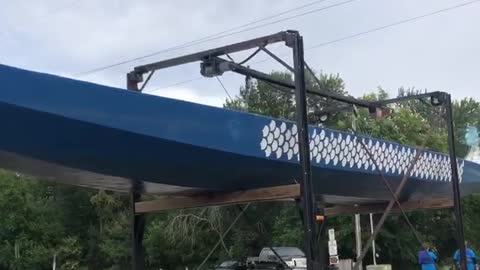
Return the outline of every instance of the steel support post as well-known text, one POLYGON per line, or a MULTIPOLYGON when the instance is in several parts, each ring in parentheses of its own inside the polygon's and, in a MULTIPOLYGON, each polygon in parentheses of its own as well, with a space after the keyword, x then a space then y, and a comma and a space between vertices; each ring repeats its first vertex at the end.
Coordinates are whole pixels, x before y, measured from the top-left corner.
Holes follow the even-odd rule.
POLYGON ((132 191, 131 195, 132 209, 132 270, 144 270, 145 266, 145 260, 143 242, 145 226, 145 214, 135 214, 135 203, 141 200, 141 194, 135 191, 132 191))
MULTIPOLYGON (((318 230, 317 232, 318 234, 317 239, 318 247, 318 251, 319 257, 318 261, 320 265, 320 269, 328 269, 329 263, 328 248, 328 244, 326 240, 327 238, 328 240, 327 231, 327 227, 328 217, 325 216, 325 218, 323 222, 318 226, 317 225, 318 230)), ((321 210, 322 215, 325 215, 324 208, 324 206, 321 206, 320 212, 321 210)))
POLYGON ((448 135, 448 139, 449 151, 451 166, 451 176, 453 191, 454 210, 455 214, 458 246, 460 251, 460 265, 462 270, 467 270, 466 251, 465 238, 464 233, 463 220, 463 216, 461 202, 460 183, 458 173, 458 169, 455 146, 454 128, 453 121, 452 103, 450 94, 445 94, 446 123, 448 135))
MULTIPOLYGON (((131 252, 132 262, 132 270, 144 270, 145 266, 145 260, 143 242, 145 226, 145 214, 136 214, 135 205, 137 202, 141 201, 141 189, 136 181, 132 181, 131 194, 131 198, 132 220, 131 218, 132 230, 131 234, 132 242, 132 248, 131 252)), ((127 90, 132 91, 140 91, 138 85, 140 81, 139 78, 130 73, 131 74, 127 74, 127 90)))
POLYGON ((293 51, 295 86, 296 113, 298 132, 299 151, 301 170, 301 180, 300 184, 301 190, 301 201, 303 209, 303 214, 305 234, 305 247, 307 262, 307 269, 316 270, 321 269, 317 245, 318 245, 315 219, 314 214, 316 207, 311 176, 308 124, 307 117, 307 106, 304 68, 305 70, 304 56, 303 39, 297 32, 292 34, 291 44, 293 51))

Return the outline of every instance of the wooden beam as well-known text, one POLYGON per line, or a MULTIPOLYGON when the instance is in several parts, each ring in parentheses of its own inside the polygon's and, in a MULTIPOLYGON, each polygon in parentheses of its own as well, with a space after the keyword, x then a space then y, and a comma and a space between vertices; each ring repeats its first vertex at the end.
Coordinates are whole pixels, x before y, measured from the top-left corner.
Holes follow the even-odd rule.
MULTIPOLYGON (((385 210, 387 203, 383 204, 373 204, 369 205, 349 206, 338 206, 330 207, 325 209, 325 215, 328 216, 351 215, 356 214, 381 213, 385 210)), ((453 203, 452 199, 448 198, 443 198, 441 199, 434 199, 426 201, 409 201, 402 203, 402 208, 406 211, 410 211, 432 209, 438 209, 449 208, 453 207, 453 203)), ((392 210, 392 212, 400 213, 400 209, 395 206, 392 210)))
POLYGON ((299 198, 300 196, 300 188, 299 184, 294 184, 292 185, 277 186, 273 187, 248 190, 224 193, 213 193, 203 194, 205 193, 189 196, 176 196, 162 197, 155 200, 138 202, 135 205, 136 213, 148 213, 176 209, 181 209, 203 207, 223 205, 234 204, 240 204, 250 202, 270 201, 286 199, 299 198))

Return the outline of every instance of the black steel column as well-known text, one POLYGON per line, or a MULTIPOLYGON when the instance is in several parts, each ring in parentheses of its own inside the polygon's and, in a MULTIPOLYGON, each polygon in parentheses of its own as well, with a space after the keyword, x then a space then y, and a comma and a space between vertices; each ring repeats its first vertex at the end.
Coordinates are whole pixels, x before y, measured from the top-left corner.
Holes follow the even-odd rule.
POLYGON ((458 246, 460 251, 460 265, 462 270, 467 270, 466 253, 465 238, 464 233, 463 220, 463 216, 461 202, 460 183, 458 173, 458 169, 455 146, 455 141, 453 120, 452 103, 450 94, 445 94, 446 123, 447 127, 448 137, 449 152, 451 164, 451 176, 453 191, 454 209, 456 222, 456 226, 458 246))
POLYGON ((303 209, 303 214, 305 233, 305 244, 307 263, 307 269, 312 270, 316 270, 320 269, 319 256, 317 246, 317 240, 316 225, 314 215, 316 207, 311 176, 311 171, 307 112, 307 106, 304 67, 305 69, 304 56, 303 39, 298 32, 291 32, 292 37, 291 44, 293 50, 293 54, 295 85, 296 113, 298 132, 299 151, 302 176, 300 184, 301 190, 301 201, 303 209))
POLYGON ((145 226, 145 214, 135 214, 135 203, 141 200, 141 194, 133 190, 131 194, 132 210, 132 270, 144 270, 145 266, 145 259, 143 243, 144 234, 145 226))
MULTIPOLYGON (((131 233, 132 249, 131 253, 132 259, 132 270, 144 270, 145 266, 145 258, 144 251, 143 242, 145 227, 145 214, 136 214, 135 203, 141 201, 141 192, 142 188, 140 183, 136 181, 132 181, 131 194, 131 198, 132 220, 131 218, 132 229, 131 233)), ((136 78, 132 72, 127 75, 127 90, 134 91, 140 91, 138 87, 139 79, 137 76, 136 78)))

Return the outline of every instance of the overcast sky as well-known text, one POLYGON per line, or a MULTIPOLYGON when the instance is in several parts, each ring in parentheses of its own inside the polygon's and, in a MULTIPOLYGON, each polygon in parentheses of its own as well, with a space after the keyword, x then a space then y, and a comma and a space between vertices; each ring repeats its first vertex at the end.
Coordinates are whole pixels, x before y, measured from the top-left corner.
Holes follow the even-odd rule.
MULTIPOLYGON (((136 65, 142 64, 289 29, 299 30, 304 37, 307 60, 315 70, 327 73, 339 73, 344 80, 350 94, 358 96, 382 87, 394 95, 401 86, 422 89, 448 91, 456 98, 473 97, 480 100, 480 52, 480 2, 475 3, 446 12, 354 38, 313 49, 307 49, 319 44, 467 2, 472 0, 326 0, 322 2, 313 0, 206 0, 202 1, 194 0, 157 1, 153 0, 85 0, 81 1, 39 0, 0 0, 0 63, 28 69, 72 77, 76 74, 96 68, 148 54, 197 39, 311 3, 317 3, 273 19, 249 26, 259 25, 337 4, 337 6, 298 17, 171 52, 152 56, 148 58, 77 78, 98 83, 121 87, 125 85, 125 74, 136 65)), ((159 72, 147 87, 146 92, 218 106, 224 102, 226 94, 215 79, 199 79, 199 63, 159 72)), ((222 77, 229 92, 234 96, 244 80, 240 76, 230 74, 222 77)), ((257 63, 267 58, 264 54, 251 61, 251 66, 264 71, 283 69, 272 61, 257 63)), ((285 51, 275 44, 271 49, 283 55, 285 51)), ((240 59, 244 55, 235 55, 240 59)))

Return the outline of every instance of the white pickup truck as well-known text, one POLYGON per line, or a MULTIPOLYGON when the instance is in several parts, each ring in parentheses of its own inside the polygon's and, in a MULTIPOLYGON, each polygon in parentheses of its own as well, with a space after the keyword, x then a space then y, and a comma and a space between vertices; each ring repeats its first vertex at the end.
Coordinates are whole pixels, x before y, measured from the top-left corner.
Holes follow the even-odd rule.
POLYGON ((299 248, 295 247, 272 247, 275 251, 282 259, 288 267, 286 267, 278 257, 271 249, 267 247, 262 249, 258 257, 259 258, 250 257, 247 262, 250 269, 262 270, 273 269, 277 270, 284 269, 290 269, 295 270, 299 269, 306 270, 306 259, 305 255, 299 248))

